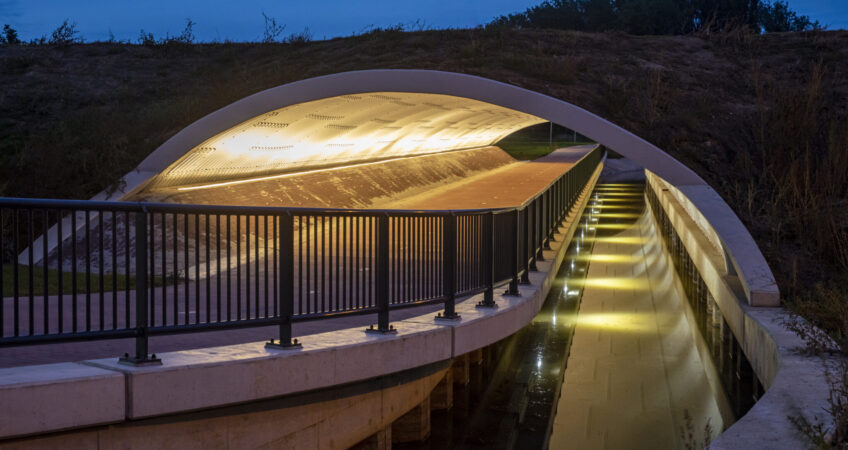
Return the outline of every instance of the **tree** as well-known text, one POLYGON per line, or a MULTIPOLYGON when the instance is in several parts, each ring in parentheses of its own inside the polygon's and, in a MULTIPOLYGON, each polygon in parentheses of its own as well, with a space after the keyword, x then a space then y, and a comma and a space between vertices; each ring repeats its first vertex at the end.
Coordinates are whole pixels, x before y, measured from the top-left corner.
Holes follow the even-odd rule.
POLYGON ((619 15, 616 9, 617 2, 613 0, 582 0, 579 5, 582 13, 584 25, 584 29, 594 31, 607 31, 621 28, 619 15))
POLYGON ((800 16, 790 9, 785 0, 778 0, 773 4, 766 0, 546 0, 538 5, 528 8, 524 12, 499 16, 488 25, 521 28, 546 28, 576 30, 593 32, 620 29, 632 34, 682 34, 705 29, 719 31, 740 27, 745 27, 756 32, 787 31, 800 31, 821 28, 820 24, 806 16, 800 16))
POLYGON ((690 31, 689 25, 691 16, 691 10, 689 2, 682 0, 617 0, 619 19, 625 31, 631 34, 646 35, 658 35, 679 34, 690 31))
POLYGON ((779 0, 772 4, 763 4, 759 11, 759 24, 764 32, 790 32, 805 31, 822 28, 821 24, 817 21, 813 21, 807 16, 799 15, 790 9, 788 3, 784 1, 779 0))
POLYGON ((0 44, 16 45, 21 43, 16 30, 9 25, 10 24, 5 24, 0 35, 0 44))

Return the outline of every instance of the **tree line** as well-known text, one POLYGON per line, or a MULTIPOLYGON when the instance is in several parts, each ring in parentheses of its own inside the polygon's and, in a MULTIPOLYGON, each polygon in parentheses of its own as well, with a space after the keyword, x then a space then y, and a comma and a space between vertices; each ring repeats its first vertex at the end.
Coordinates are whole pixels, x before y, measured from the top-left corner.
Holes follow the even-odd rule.
POLYGON ((547 0, 520 13, 504 15, 493 20, 488 26, 500 26, 516 28, 547 28, 597 32, 619 30, 630 34, 649 35, 666 35, 725 30, 744 27, 756 32, 787 32, 823 29, 820 23, 791 9, 786 1, 756 0, 547 0))

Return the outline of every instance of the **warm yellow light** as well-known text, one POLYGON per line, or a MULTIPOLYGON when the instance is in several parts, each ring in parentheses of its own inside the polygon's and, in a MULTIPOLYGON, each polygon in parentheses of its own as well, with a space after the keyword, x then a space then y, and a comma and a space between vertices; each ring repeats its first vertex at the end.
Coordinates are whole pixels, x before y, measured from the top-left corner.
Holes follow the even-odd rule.
POLYGON ((591 277, 581 280, 580 279, 570 280, 569 285, 573 286, 594 288, 609 289, 647 290, 650 287, 646 280, 636 278, 602 277, 591 277))
POLYGON ((649 332, 655 330, 656 326, 656 322, 653 314, 635 313, 581 313, 577 315, 576 322, 578 327, 584 327, 626 332, 630 333, 649 332))
POLYGON ((603 199, 591 200, 598 204, 617 203, 621 203, 637 205, 640 204, 638 200, 630 198, 610 198, 604 197, 603 199))
POLYGON ((625 254, 604 254, 594 253, 590 255, 581 255, 577 257, 577 260, 594 262, 613 263, 632 263, 640 261, 642 259, 641 255, 637 256, 625 254))
POLYGON ((600 203, 596 204, 590 204, 590 207, 594 209, 610 210, 621 209, 634 209, 634 206, 622 205, 612 205, 600 203))
POLYGON ((634 219, 640 217, 640 214, 632 213, 598 213, 593 216, 604 218, 608 218, 615 219, 613 218, 630 219, 634 219))
POLYGON ((613 223, 609 224, 595 224, 589 225, 585 224, 581 224, 581 227, 587 227, 591 229, 595 228, 599 229, 618 230, 622 230, 631 228, 634 225, 630 224, 624 224, 613 223))
POLYGON ((649 241, 644 238, 636 236, 606 236, 602 237, 597 237, 593 239, 597 243, 607 243, 614 244, 633 245, 637 245, 641 246, 649 241))
MULTIPOLYGON (((182 191, 187 191, 205 189, 263 181, 268 180, 285 178, 313 173, 327 172, 357 167, 381 164, 402 159, 432 157, 446 152, 440 152, 435 154, 416 155, 410 156, 385 159, 380 161, 363 163, 352 164, 329 168, 301 171, 269 176, 259 177, 200 185, 179 187, 177 190, 182 191)), ((465 150, 455 150, 454 152, 465 150)))
POLYGON ((199 185, 212 187, 244 179, 255 181, 297 170, 302 172, 321 166, 348 165, 366 161, 489 146, 515 131, 545 121, 541 118, 477 100, 437 94, 385 92, 372 92, 327 98, 288 106, 254 117, 208 139, 192 149, 158 176, 149 186, 151 190, 199 185))

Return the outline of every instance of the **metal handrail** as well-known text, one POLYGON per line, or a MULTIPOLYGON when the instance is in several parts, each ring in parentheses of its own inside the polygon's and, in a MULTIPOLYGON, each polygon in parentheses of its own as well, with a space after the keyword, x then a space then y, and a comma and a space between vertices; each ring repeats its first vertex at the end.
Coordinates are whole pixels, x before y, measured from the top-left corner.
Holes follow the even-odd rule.
POLYGON ((137 365, 156 361, 147 353, 148 336, 241 327, 279 325, 279 338, 270 345, 287 349, 297 345, 291 334, 291 322, 360 314, 377 314, 377 325, 369 331, 390 334, 389 310, 425 304, 444 303, 443 319, 455 319, 455 297, 484 292, 481 307, 494 306, 493 288, 509 283, 507 294, 518 295, 518 283, 526 282, 563 218, 568 214, 602 158, 603 148, 596 147, 522 205, 510 208, 450 210, 374 210, 167 204, 159 203, 0 198, 0 248, 9 273, 0 278, 0 292, 11 294, 0 303, 0 347, 54 342, 135 337, 136 351, 122 360, 137 365))

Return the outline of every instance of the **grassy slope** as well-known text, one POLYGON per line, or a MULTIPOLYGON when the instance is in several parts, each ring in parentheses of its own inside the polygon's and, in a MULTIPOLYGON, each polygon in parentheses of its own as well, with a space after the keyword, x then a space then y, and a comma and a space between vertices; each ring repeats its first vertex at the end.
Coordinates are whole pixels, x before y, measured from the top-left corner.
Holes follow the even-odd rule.
POLYGON ((654 37, 550 31, 453 30, 412 33, 384 32, 301 45, 219 44, 155 47, 95 44, 55 48, 0 47, 0 195, 86 198, 109 186, 169 137, 199 117, 247 95, 291 81, 341 71, 376 68, 426 68, 481 75, 552 95, 583 107, 622 126, 658 145, 697 171, 719 191, 750 228, 771 263, 786 297, 804 296, 815 282, 832 291, 848 276, 848 121, 845 109, 848 96, 848 32, 755 36, 736 33, 710 37, 654 37))
MULTIPOLYGON (((12 297, 15 292, 14 273, 15 265, 11 263, 2 264, 2 297, 12 297)), ((88 292, 87 285, 91 285, 91 292, 99 292, 100 278, 96 273, 92 273, 87 282, 85 274, 81 271, 76 274, 76 292, 83 293, 88 292)), ((107 273, 103 275, 104 292, 111 292, 115 284, 119 292, 127 288, 127 277, 119 273, 113 280, 113 275, 107 273)), ((18 269, 18 296, 29 296, 29 265, 19 264, 18 269)), ((44 294, 45 273, 42 267, 37 267, 32 273, 33 283, 33 295, 39 296, 44 294)), ((58 273, 57 269, 48 269, 46 274, 47 286, 47 292, 50 296, 59 293, 58 273)), ((62 294, 69 294, 74 292, 73 286, 74 276, 69 267, 65 267, 62 273, 62 294)), ((162 276, 156 276, 153 281, 154 286, 162 286, 162 276)), ((129 289, 135 289, 135 276, 129 276, 129 289)), ((166 281, 166 285, 173 285, 175 277, 169 275, 166 281)))

